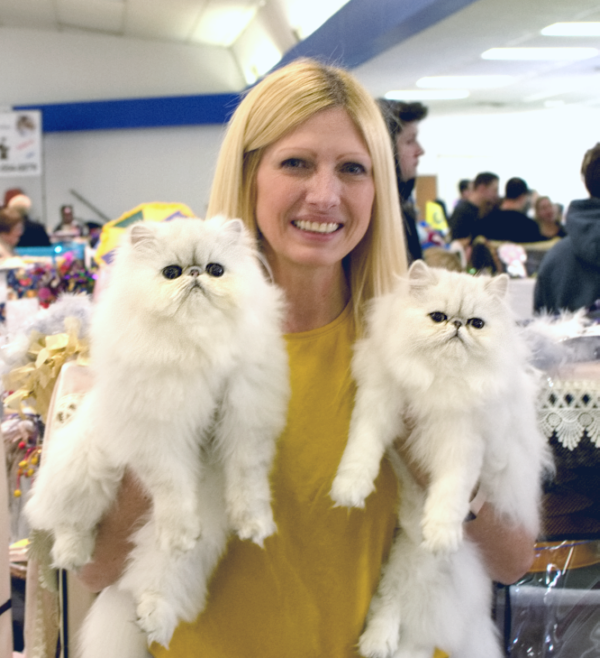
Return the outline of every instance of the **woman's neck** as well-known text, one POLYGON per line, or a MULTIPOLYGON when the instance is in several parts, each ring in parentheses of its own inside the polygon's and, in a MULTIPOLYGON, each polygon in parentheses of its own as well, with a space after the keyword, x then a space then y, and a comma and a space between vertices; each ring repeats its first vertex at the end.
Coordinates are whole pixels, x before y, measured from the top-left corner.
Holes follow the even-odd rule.
POLYGON ((545 237, 553 237, 558 234, 560 226, 554 221, 548 222, 543 220, 540 224, 540 230, 541 234, 545 237))
POLYGON ((339 267, 315 270, 311 268, 300 268, 280 270, 274 272, 275 281, 285 292, 287 307, 285 326, 286 333, 296 333, 318 328, 327 325, 340 315, 350 298, 350 292, 341 264, 339 267))

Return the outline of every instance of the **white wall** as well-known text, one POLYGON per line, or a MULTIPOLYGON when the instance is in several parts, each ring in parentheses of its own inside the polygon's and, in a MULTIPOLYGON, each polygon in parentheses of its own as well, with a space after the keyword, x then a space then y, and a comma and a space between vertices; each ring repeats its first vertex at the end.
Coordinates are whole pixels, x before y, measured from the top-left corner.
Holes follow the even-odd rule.
POLYGON ((185 45, 174 43, 124 38, 87 32, 53 32, 33 29, 0 27, 0 101, 5 106, 85 101, 90 100, 169 96, 173 95, 236 92, 245 87, 245 81, 230 50, 221 47, 198 45, 185 45))
POLYGON ((492 171, 500 176, 500 190, 502 194, 506 180, 515 176, 523 178, 531 188, 566 206, 571 200, 588 196, 579 174, 584 152, 600 141, 600 107, 566 106, 566 107, 527 112, 502 114, 436 117, 434 113, 423 121, 420 128, 420 140, 426 152, 420 163, 419 174, 438 174, 438 193, 450 210, 458 195, 457 184, 461 178, 474 178, 480 171, 492 171))
MULTIPOLYGON (((44 139, 44 158, 45 174, 42 187, 43 199, 33 210, 32 216, 46 221, 50 229, 58 222, 59 206, 65 203, 73 203, 77 217, 95 220, 95 214, 70 193, 71 188, 82 195, 109 217, 115 218, 142 202, 158 201, 187 203, 199 216, 205 212, 216 158, 224 130, 223 126, 184 127, 47 134, 44 139)), ((473 178, 480 170, 491 170, 501 177, 501 187, 511 176, 521 176, 533 188, 566 206, 572 199, 587 197, 579 172, 584 152, 600 140, 600 110, 589 107, 566 108, 526 113, 445 117, 430 116, 421 124, 421 141, 426 151, 421 161, 420 173, 438 175, 438 193, 450 210, 457 196, 456 186, 460 178, 473 178)), ((15 181, 0 178, 0 197, 15 181)))
POLYGON ((72 202, 76 217, 96 220, 96 215, 69 192, 73 189, 110 218, 116 218, 140 203, 156 201, 186 203, 197 215, 203 215, 206 208, 216 158, 224 131, 224 126, 200 126, 149 129, 62 133, 51 133, 44 138, 45 159, 45 207, 36 214, 35 209, 33 215, 46 220, 47 225, 52 228, 58 223, 60 205, 72 202))

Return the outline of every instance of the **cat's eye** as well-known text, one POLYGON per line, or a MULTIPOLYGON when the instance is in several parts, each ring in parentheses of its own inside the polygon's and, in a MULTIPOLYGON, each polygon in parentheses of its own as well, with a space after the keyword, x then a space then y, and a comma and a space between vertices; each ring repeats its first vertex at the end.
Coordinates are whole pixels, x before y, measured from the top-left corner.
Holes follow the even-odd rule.
POLYGON ((435 312, 429 313, 429 315, 434 322, 439 323, 446 321, 448 319, 447 315, 441 312, 435 312))
POLYGON ((168 279, 175 279, 181 276, 182 272, 182 268, 178 265, 170 265, 165 267, 162 271, 163 276, 168 279))
POLYGON ((481 329, 485 326, 485 321, 479 318, 471 318, 467 321, 467 325, 471 326, 477 329, 481 329))
POLYGON ((211 276, 216 277, 220 277, 225 273, 225 268, 221 265, 217 263, 209 263, 206 267, 206 272, 211 276))

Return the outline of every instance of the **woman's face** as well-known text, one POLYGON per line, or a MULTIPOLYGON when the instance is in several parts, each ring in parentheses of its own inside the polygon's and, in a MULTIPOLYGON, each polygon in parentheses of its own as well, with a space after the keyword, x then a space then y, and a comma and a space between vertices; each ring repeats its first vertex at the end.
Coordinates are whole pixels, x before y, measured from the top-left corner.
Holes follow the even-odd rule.
POLYGON ((24 229, 24 225, 22 221, 20 221, 13 226, 8 232, 4 233, 2 237, 6 243, 13 247, 17 245, 22 235, 24 229))
POLYGON ((555 211, 554 206, 549 199, 541 199, 537 205, 537 213, 538 219, 542 221, 549 222, 554 221, 555 217, 555 211))
POLYGON ((302 266, 314 268, 340 266, 343 258, 354 249, 366 233, 370 221, 375 194, 371 157, 361 136, 344 109, 335 108, 319 112, 299 126, 266 148, 258 167, 256 179, 256 219, 264 240, 264 251, 276 273, 280 267, 302 266))

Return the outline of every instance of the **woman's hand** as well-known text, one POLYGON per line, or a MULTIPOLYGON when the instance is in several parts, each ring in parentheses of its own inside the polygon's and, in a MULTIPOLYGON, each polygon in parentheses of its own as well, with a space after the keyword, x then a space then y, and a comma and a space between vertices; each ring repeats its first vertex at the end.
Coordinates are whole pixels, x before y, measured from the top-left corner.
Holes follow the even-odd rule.
POLYGON ((99 524, 94 552, 93 561, 83 566, 77 575, 84 586, 91 591, 97 592, 117 581, 123 572, 127 558, 133 546, 130 538, 134 530, 138 528, 144 520, 151 507, 150 499, 138 480, 130 472, 126 471, 116 499, 112 506, 99 524))
MULTIPOLYGON (((533 563, 535 555, 535 544, 536 538, 520 526, 516 526, 508 521, 501 518, 495 511, 490 503, 484 503, 474 520, 466 522, 464 526, 465 534, 478 545, 487 568, 488 573, 492 580, 506 585, 514 583, 527 573, 533 563)), ((397 440, 393 446, 403 460, 415 481, 425 490, 429 483, 429 476, 412 461, 405 446, 405 441, 397 440)))
POLYGON ((535 555, 535 544, 536 538, 520 526, 516 526, 500 517, 489 503, 484 503, 475 519, 464 524, 465 534, 478 545, 486 565, 489 576, 495 581, 507 585, 514 583, 527 573, 532 566, 535 555))

